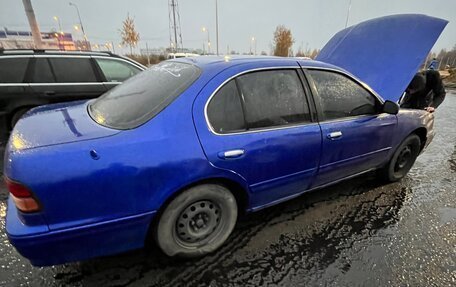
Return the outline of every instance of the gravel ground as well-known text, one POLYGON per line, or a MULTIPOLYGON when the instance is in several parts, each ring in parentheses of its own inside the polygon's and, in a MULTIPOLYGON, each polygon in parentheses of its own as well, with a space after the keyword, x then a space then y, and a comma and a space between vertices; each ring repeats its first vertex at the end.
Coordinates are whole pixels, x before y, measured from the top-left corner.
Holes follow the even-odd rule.
POLYGON ((306 194, 294 200, 245 217, 238 224, 233 234, 225 245, 216 253, 197 260, 177 260, 167 258, 156 249, 135 251, 119 255, 55 267, 41 268, 32 267, 27 260, 21 257, 8 242, 4 230, 4 221, 7 197, 4 185, 0 185, 0 286, 165 286, 310 286, 456 286, 456 128, 456 93, 450 93, 444 103, 436 113, 436 137, 425 153, 420 156, 410 174, 400 182, 381 186, 372 174, 341 183, 329 188, 306 194))

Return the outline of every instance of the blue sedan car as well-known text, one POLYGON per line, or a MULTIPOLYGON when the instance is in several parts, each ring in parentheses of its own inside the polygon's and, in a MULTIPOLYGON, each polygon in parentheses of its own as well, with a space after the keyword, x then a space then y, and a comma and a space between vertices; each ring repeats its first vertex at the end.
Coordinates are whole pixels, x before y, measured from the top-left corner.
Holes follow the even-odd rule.
POLYGON ((368 21, 342 31, 325 46, 316 62, 293 58, 263 57, 203 57, 179 59, 163 62, 132 78, 94 101, 38 107, 27 113, 17 124, 10 138, 5 157, 5 177, 10 194, 8 205, 6 229, 11 242, 21 254, 37 266, 58 264, 140 248, 151 239, 169 256, 195 257, 214 251, 226 241, 233 229, 240 213, 255 211, 295 197, 307 191, 315 190, 378 168, 387 181, 401 180, 407 173, 420 153, 433 138, 433 115, 424 111, 399 109, 396 102, 447 22, 422 15, 400 15, 368 21), (366 52, 366 41, 375 41, 382 33, 372 33, 372 29, 399 33, 397 42, 385 41, 366 52), (410 42, 416 43, 415 49, 396 57, 395 51, 410 42), (409 33, 421 28, 427 28, 419 33, 409 33))

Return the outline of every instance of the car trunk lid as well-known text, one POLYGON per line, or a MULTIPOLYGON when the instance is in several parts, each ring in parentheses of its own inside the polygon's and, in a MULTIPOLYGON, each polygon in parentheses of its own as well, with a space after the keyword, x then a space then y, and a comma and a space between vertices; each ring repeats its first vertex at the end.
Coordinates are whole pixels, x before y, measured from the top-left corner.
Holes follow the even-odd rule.
POLYGON ((10 143, 12 148, 18 150, 30 149, 39 147, 82 141, 110 136, 118 133, 121 131, 104 127, 96 123, 89 115, 87 109, 87 102, 83 101, 69 103, 43 106, 33 109, 24 115, 17 123, 11 135, 10 143))

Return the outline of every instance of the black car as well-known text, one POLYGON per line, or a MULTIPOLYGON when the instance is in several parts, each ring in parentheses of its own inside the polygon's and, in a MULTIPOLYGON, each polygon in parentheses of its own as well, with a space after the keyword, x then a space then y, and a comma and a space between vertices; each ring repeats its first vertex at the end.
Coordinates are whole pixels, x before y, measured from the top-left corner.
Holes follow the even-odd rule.
POLYGON ((36 106, 53 103, 95 98, 132 76, 142 71, 146 68, 135 61, 107 52, 93 52, 37 50, 0 50, 0 140, 5 139, 9 131, 26 111, 36 106))

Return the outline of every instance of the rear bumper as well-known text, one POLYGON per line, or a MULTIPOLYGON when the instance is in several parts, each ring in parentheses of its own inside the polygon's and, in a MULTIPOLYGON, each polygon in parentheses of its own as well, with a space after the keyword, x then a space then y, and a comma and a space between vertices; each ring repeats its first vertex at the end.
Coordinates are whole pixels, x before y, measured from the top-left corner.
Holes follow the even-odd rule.
POLYGON ((150 223, 155 215, 155 211, 108 221, 67 229, 37 233, 26 233, 27 229, 20 220, 15 205, 9 202, 8 208, 6 230, 11 243, 21 255, 30 260, 31 264, 35 266, 45 266, 61 264, 69 262, 78 261, 96 257, 118 253, 143 247, 145 242, 150 223), (17 234, 17 225, 21 225, 25 235, 17 234))

